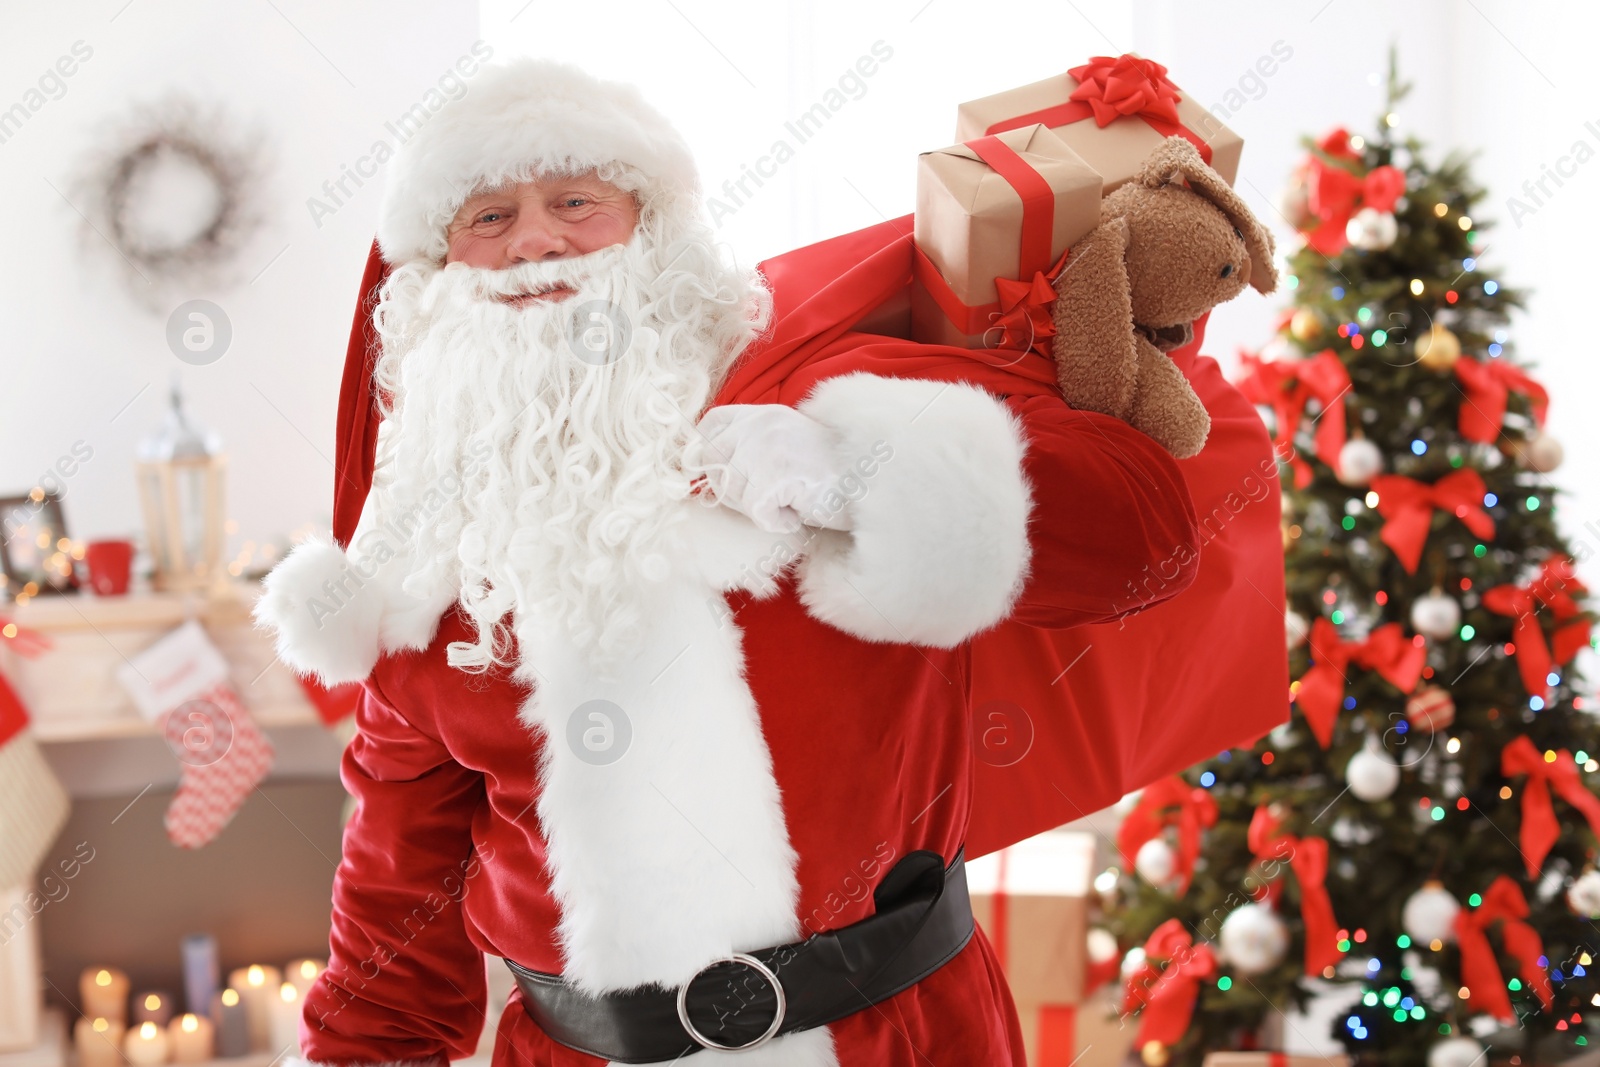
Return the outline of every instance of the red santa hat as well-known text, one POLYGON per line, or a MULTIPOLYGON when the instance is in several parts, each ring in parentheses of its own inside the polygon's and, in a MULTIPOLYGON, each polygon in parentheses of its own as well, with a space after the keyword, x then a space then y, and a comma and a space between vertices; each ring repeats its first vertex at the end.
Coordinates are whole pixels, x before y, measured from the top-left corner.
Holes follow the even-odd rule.
POLYGON ((485 66, 467 85, 467 93, 443 107, 398 149, 391 164, 377 233, 384 260, 393 265, 421 259, 439 263, 445 258, 445 229, 467 197, 477 191, 547 173, 583 171, 618 163, 634 169, 619 181, 649 203, 699 195, 698 175, 688 144, 633 85, 598 78, 572 65, 548 59, 521 58, 485 66))
POLYGON ((627 169, 615 180, 640 195, 643 211, 691 210, 700 193, 698 173, 686 141, 634 86, 598 78, 572 65, 546 59, 523 58, 484 66, 463 96, 448 103, 400 147, 391 163, 376 240, 370 253, 348 347, 338 412, 334 521, 334 539, 345 545, 352 536, 371 484, 379 415, 371 376, 378 344, 371 318, 388 267, 419 260, 442 264, 446 251, 445 230, 466 198, 476 191, 541 173, 582 171, 620 163, 627 169))

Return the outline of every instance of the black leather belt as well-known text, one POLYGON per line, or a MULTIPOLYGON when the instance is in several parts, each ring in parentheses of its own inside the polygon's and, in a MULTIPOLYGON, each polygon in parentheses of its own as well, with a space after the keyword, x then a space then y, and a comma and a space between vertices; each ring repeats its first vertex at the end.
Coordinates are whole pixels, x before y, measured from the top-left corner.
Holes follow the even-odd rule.
POLYGON ((964 872, 964 847, 946 869, 939 854, 924 849, 906 854, 874 890, 875 914, 852 924, 790 944, 733 955, 707 964, 685 985, 675 990, 652 984, 596 996, 579 993, 560 976, 533 971, 507 959, 529 1016, 555 1041, 575 1050, 624 1064, 667 1062, 704 1049, 740 1050, 754 1048, 780 1035, 810 1029, 845 1017, 909 988, 954 958, 966 945, 975 929, 964 872))

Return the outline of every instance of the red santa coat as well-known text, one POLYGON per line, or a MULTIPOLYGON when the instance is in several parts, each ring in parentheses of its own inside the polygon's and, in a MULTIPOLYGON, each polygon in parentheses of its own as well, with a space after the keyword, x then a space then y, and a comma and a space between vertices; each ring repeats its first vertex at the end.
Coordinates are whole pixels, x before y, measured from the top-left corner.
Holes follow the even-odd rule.
MULTIPOLYGON (((949 859, 967 839, 975 776, 970 637, 1000 620, 1048 630, 1108 623, 1177 595, 1191 584, 1196 557, 1187 555, 1174 576, 1131 602, 1128 589, 1153 566, 1170 576, 1174 546, 1197 544, 1196 512, 1179 464, 1148 437, 1107 416, 1070 409, 1036 366, 956 387, 974 376, 946 373, 914 358, 836 384, 827 404, 801 405, 867 450, 897 408, 922 436, 895 439, 898 451, 860 503, 855 551, 873 566, 841 573, 875 583, 869 596, 824 568, 787 576, 760 597, 747 589, 723 594, 779 803, 774 838, 792 848, 792 897, 799 935, 849 924, 871 912, 871 889, 900 855, 927 848, 949 859), (985 439, 988 450, 962 471, 934 442, 985 439), (1002 497, 1021 487, 1024 519, 1013 530, 968 521, 974 514, 1020 514, 1002 497), (1024 567, 1007 578, 996 543, 1017 536, 1024 567)), ((619 821, 540 807, 544 740, 522 714, 529 692, 503 672, 471 677, 445 665, 445 645, 469 635, 459 614, 448 613, 423 650, 386 654, 371 671, 342 780, 357 800, 335 884, 330 968, 307 997, 301 1044, 313 1062, 418 1061, 462 1057, 474 1049, 483 1023, 482 951, 563 973, 562 905, 547 825, 569 818, 568 842, 619 821)), ((750 1065, 919 1063, 933 1050, 957 1063, 1023 1064, 1022 1044, 1010 993, 981 930, 959 956, 917 987, 829 1026, 742 1057, 750 1065)), ((682 863, 643 863, 601 890, 617 908, 648 914, 733 848, 696 824, 731 803, 712 760, 662 801, 680 816, 682 863)), ((603 1062, 550 1041, 525 1015, 515 995, 500 1024, 495 1063, 596 1065, 603 1062)), ((789 938, 735 936, 733 948, 756 948, 789 938)), ((660 938, 681 934, 658 911, 660 938)))

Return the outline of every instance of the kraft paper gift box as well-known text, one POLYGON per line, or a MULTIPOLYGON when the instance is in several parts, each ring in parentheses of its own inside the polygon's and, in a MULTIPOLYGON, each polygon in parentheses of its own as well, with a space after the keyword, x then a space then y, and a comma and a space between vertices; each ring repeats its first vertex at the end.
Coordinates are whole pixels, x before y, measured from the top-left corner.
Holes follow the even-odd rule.
POLYGON ((1019 317, 1004 319, 997 279, 1029 281, 1049 270, 1074 243, 1098 226, 1102 186, 1097 172, 1042 125, 1034 124, 990 137, 986 135, 920 155, 914 223, 914 283, 911 289, 911 330, 916 341, 972 348, 1029 348, 1036 331, 1019 317))
POLYGON ((1000 959, 1017 1008, 1030 1067, 1111 1067, 1125 1058, 1137 1027, 1120 1018, 1115 984, 1091 992, 1087 987, 1087 940, 1091 879, 1095 864, 1095 840, 1091 834, 1059 831, 1036 836, 996 853, 967 862, 967 873, 974 914, 1000 959))
POLYGON ((1166 76, 1166 68, 1130 53, 1121 57, 1099 57, 1069 72, 959 105, 956 138, 961 141, 1041 122, 1100 173, 1106 194, 1130 179, 1153 149, 1168 135, 1183 135, 1195 142, 1205 160, 1231 185, 1236 177, 1243 140, 1166 76), (1083 83, 1090 85, 1075 102, 1071 98, 1083 83))
POLYGON ((1350 1059, 1344 1054, 1316 1055, 1261 1051, 1219 1051, 1206 1054, 1202 1067, 1349 1067, 1350 1059))

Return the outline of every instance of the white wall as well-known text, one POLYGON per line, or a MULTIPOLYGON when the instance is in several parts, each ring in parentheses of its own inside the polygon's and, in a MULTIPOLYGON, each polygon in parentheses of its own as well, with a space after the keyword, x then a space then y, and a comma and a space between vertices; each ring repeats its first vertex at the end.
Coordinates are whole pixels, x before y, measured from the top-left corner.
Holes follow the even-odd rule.
POLYGON ((326 4, 295 0, 206 3, 199 0, 107 0, 81 4, 6 4, 0 23, 0 111, 21 99, 42 73, 79 40, 92 51, 58 99, 48 100, 0 149, 0 229, 7 241, 0 285, 0 493, 24 490, 81 439, 95 454, 68 480, 64 509, 74 535, 103 536, 136 531, 141 525, 130 466, 136 441, 160 422, 169 375, 179 369, 192 413, 222 435, 231 457, 228 512, 240 525, 234 543, 282 534, 330 512, 333 422, 344 344, 376 213, 377 187, 370 184, 318 228, 305 201, 384 134, 383 122, 418 98, 477 38, 477 8, 467 0, 367 0, 326 4), (265 229, 243 257, 244 283, 230 288, 199 286, 187 296, 214 299, 232 320, 232 346, 214 365, 191 367, 177 361, 164 340, 167 310, 149 311, 124 291, 108 248, 91 234, 83 244, 78 213, 51 188, 70 192, 81 161, 103 145, 102 124, 172 90, 184 90, 226 109, 244 129, 259 129, 272 162, 265 229))
MULTIPOLYGON (((1401 121, 1438 149, 1481 149, 1476 174, 1493 191, 1487 212, 1501 220, 1484 258, 1506 282, 1535 292, 1512 337, 1556 395, 1550 427, 1567 445, 1563 525, 1600 553, 1600 421, 1585 417, 1598 380, 1587 350, 1593 201, 1600 188, 1600 161, 1588 164, 1518 229, 1510 224, 1504 199, 1583 137, 1600 148, 1600 97, 1590 80, 1588 48, 1600 17, 1578 1, 1530 9, 1501 0, 1422 0, 1401 6, 1369 0, 1239 0, 1225 4, 1140 0, 966 4, 955 0, 823 0, 756 5, 734 0, 613 0, 601 15, 540 0, 485 0, 480 15, 468 1, 315 5, 303 0, 225 4, 107 0, 71 14, 42 5, 10 5, 0 37, 0 108, 20 97, 35 75, 81 38, 95 55, 0 153, 0 224, 15 250, 0 267, 0 487, 23 488, 79 438, 92 443, 96 457, 69 483, 68 517, 76 533, 105 534, 138 526, 128 461, 135 439, 158 419, 161 387, 177 362, 164 345, 164 322, 119 293, 110 270, 87 266, 76 241, 77 219, 44 182, 68 180, 98 121, 164 86, 193 86, 268 127, 277 157, 274 225, 252 254, 263 266, 288 247, 254 284, 211 294, 234 320, 234 348, 214 366, 183 369, 193 408, 228 438, 232 459, 230 512, 241 524, 234 544, 326 521, 338 367, 379 190, 374 182, 317 229, 304 202, 383 134, 383 122, 417 99, 480 33, 501 53, 552 54, 639 84, 691 140, 712 193, 771 151, 788 121, 817 103, 878 41, 893 54, 853 86, 828 124, 722 222, 721 233, 747 262, 911 210, 916 152, 949 143, 959 101, 1049 75, 1088 55, 1134 49, 1167 63, 1179 84, 1207 104, 1218 103, 1279 40, 1294 53, 1228 121, 1247 141, 1238 187, 1265 218, 1306 134, 1371 123, 1381 100, 1380 76, 1391 40, 1416 88, 1401 121)), ((1225 361, 1266 337, 1277 302, 1248 294, 1215 314, 1208 350, 1225 361)))

